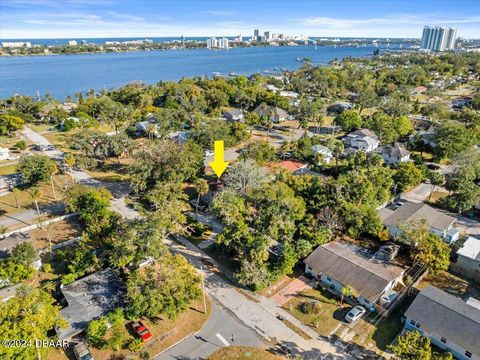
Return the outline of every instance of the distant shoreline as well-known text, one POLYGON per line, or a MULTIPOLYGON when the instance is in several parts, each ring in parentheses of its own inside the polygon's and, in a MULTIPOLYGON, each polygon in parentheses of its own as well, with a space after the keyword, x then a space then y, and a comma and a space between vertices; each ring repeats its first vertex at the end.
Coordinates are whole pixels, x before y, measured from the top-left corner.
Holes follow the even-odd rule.
MULTIPOLYGON (((60 45, 43 45, 35 44, 30 47, 16 47, 0 48, 0 57, 17 57, 40 56, 69 55, 100 54, 113 53, 143 52, 169 50, 187 50, 200 49, 218 51, 226 51, 237 48, 262 47, 284 47, 307 46, 344 47, 360 47, 380 45, 382 49, 388 48, 390 44, 394 46, 400 44, 405 45, 415 45, 415 42, 400 42, 394 41, 374 43, 370 41, 361 42, 348 40, 334 41, 321 41, 316 44, 305 44, 293 41, 289 41, 270 43, 257 43, 243 42, 231 43, 230 49, 208 49, 205 41, 187 41, 183 44, 176 42, 161 42, 134 44, 89 44, 68 46, 64 44, 60 45)), ((394 47, 392 49, 399 50, 394 47)))

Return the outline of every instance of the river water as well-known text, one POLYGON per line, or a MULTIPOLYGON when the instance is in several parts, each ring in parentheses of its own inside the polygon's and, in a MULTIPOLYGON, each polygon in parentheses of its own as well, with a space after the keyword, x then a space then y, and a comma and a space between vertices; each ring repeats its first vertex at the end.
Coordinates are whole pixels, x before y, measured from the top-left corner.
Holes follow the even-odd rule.
POLYGON ((203 49, 129 52, 125 53, 106 53, 71 55, 0 57, 0 98, 6 98, 16 94, 35 96, 37 92, 41 95, 48 93, 61 100, 80 91, 108 89, 121 86, 130 82, 137 81, 154 84, 161 80, 178 80, 184 77, 201 76, 205 75, 212 76, 213 71, 226 75, 232 72, 248 75, 258 72, 273 71, 277 69, 295 69, 302 65, 296 58, 311 58, 314 65, 325 65, 331 60, 337 58, 369 56, 373 54, 374 47, 342 47, 320 46, 316 47, 311 46, 267 47, 235 48, 227 50, 209 50, 203 49))

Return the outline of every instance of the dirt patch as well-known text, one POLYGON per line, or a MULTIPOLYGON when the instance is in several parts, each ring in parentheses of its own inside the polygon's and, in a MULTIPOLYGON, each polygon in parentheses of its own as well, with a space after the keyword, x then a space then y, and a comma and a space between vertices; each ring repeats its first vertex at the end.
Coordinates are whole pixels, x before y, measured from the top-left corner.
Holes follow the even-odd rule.
POLYGON ((82 225, 77 217, 73 217, 68 219, 54 223, 44 227, 44 229, 35 229, 30 231, 29 234, 31 236, 34 247, 38 249, 44 249, 49 247, 49 240, 48 238, 49 236, 53 245, 81 236, 82 232, 82 225))

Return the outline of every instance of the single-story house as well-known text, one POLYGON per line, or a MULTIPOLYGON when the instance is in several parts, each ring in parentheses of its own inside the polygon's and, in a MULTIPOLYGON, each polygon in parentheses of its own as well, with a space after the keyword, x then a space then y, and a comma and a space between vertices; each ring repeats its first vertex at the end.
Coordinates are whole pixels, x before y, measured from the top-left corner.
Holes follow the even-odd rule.
POLYGON ((305 268, 305 272, 327 286, 329 290, 337 294, 341 293, 343 287, 350 285, 353 289, 358 302, 369 309, 375 309, 375 304, 379 303, 381 296, 394 289, 397 284, 402 285, 402 280, 404 269, 400 267, 384 261, 378 261, 356 247, 352 244, 347 243, 343 241, 334 241, 318 247, 304 260, 305 268))
POLYGON ((341 102, 339 103, 333 104, 327 107, 327 112, 330 113, 339 114, 346 110, 349 110, 353 108, 353 104, 348 102, 341 102))
POLYGON ((431 338, 431 343, 438 347, 451 353, 456 358, 462 360, 480 360, 480 310, 477 308, 468 304, 460 299, 439 289, 429 285, 419 293, 405 313, 405 329, 411 331, 417 331, 426 337, 431 338))
POLYGON ((377 152, 379 154, 383 157, 385 164, 395 164, 403 162, 409 161, 410 157, 410 152, 404 148, 400 146, 383 146, 378 149, 377 152))
MULTIPOLYGON (((15 233, 5 238, 0 240, 0 259, 6 258, 16 246, 22 243, 26 242, 32 244, 32 238, 26 233, 22 233, 18 232, 20 233, 15 233)), ((31 265, 31 266, 37 270, 41 267, 42 263, 39 254, 37 253, 36 257, 31 265)))
POLYGON ((456 253, 456 260, 450 264, 452 270, 464 276, 477 281, 480 282, 480 239, 473 237, 468 237, 465 241, 460 249, 456 253))
POLYGON ((289 159, 291 160, 285 160, 280 162, 278 166, 287 170, 293 174, 294 175, 299 175, 304 174, 308 172, 308 165, 307 163, 303 163, 297 160, 289 159))
POLYGON ((223 113, 223 117, 228 121, 244 122, 244 115, 242 110, 240 109, 230 109, 223 113))
POLYGON ((266 105, 264 104, 260 104, 255 108, 253 112, 257 114, 260 118, 269 118, 271 122, 278 123, 284 121, 288 119, 288 113, 284 110, 280 108, 266 105))
POLYGON ((300 102, 298 99, 299 95, 298 93, 291 91, 287 91, 283 90, 279 92, 280 96, 287 98, 289 101, 290 105, 294 106, 298 106, 300 102))
POLYGON ((9 160, 10 158, 10 156, 9 149, 7 148, 0 147, 0 160, 9 160))
POLYGON ((379 212, 380 219, 381 219, 384 226, 388 229, 391 236, 395 238, 399 236, 401 232, 400 227, 402 225, 411 222, 425 221, 429 229, 429 231, 439 236, 450 244, 458 240, 460 233, 453 225, 457 220, 453 217, 437 210, 426 204, 422 203, 415 203, 407 201, 395 209, 388 207, 383 208, 379 212))
POLYGON ((85 277, 67 285, 61 285, 60 289, 69 305, 61 310, 61 316, 69 322, 67 328, 58 328, 56 331, 60 340, 66 340, 84 331, 91 320, 95 320, 124 305, 124 295, 123 284, 112 269, 108 268, 85 277))
POLYGON ((12 174, 0 176, 0 193, 5 192, 9 190, 18 185, 22 184, 22 179, 21 174, 17 173, 13 173, 15 174, 12 174))
POLYGON ((138 133, 143 134, 147 134, 150 126, 154 125, 154 134, 156 135, 158 128, 157 124, 156 124, 152 122, 147 120, 145 121, 137 122, 135 126, 138 133))
POLYGON ((174 142, 181 145, 185 143, 190 137, 191 136, 191 132, 189 131, 177 131, 169 133, 167 137, 174 142))
POLYGON ((333 134, 338 133, 342 130, 341 126, 333 125, 329 126, 320 126, 322 127, 314 126, 310 126, 307 130, 315 134, 333 134))
POLYGON ((451 101, 451 107, 454 109, 460 109, 471 104, 472 100, 470 97, 459 97, 461 98, 457 98, 451 101))
POLYGON ((349 134, 342 139, 345 145, 345 147, 355 151, 359 151, 370 152, 378 148, 380 142, 377 136, 373 132, 368 129, 359 129, 349 134))
POLYGON ((331 150, 325 146, 321 145, 313 145, 312 148, 315 158, 319 159, 321 158, 323 162, 327 163, 331 162, 333 158, 333 154, 331 150))
POLYGON ((436 132, 434 129, 430 129, 425 131, 420 131, 416 134, 410 135, 409 139, 409 143, 414 144, 420 142, 433 148, 437 147, 436 136, 436 132))
POLYGON ((276 92, 280 90, 279 88, 274 85, 270 84, 267 84, 266 87, 266 89, 272 91, 272 92, 276 92))
POLYGON ((424 93, 426 90, 427 92, 427 87, 423 86, 418 86, 414 88, 412 92, 412 95, 416 95, 424 93))

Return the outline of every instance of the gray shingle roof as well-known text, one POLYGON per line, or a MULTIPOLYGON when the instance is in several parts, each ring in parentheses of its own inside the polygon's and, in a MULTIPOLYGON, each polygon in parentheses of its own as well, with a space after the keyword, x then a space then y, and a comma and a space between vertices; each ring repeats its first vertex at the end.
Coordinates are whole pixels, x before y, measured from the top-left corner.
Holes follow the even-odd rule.
POLYGON ((288 115, 286 111, 282 109, 277 107, 268 106, 262 106, 262 104, 261 104, 256 107, 254 111, 258 116, 262 117, 266 117, 270 115, 274 117, 284 118, 288 117, 288 115))
POLYGON ((410 154, 410 152, 404 148, 403 148, 399 146, 385 146, 378 150, 379 154, 384 154, 390 157, 394 157, 401 158, 410 154))
POLYGON ((366 257, 355 252, 345 243, 341 241, 336 241, 320 246, 305 259, 304 263, 311 267, 317 274, 324 273, 345 285, 351 285, 357 294, 371 300, 376 300, 382 293, 387 285, 393 280, 399 277, 404 270, 401 267, 367 259, 366 257))
POLYGON ((233 116, 239 116, 243 114, 242 110, 241 109, 237 109, 236 108, 228 110, 223 114, 229 114, 233 116))
POLYGON ((406 202, 382 221, 385 226, 398 226, 406 222, 426 220, 428 226, 437 230, 442 231, 446 230, 456 219, 425 204, 421 203, 406 202))
POLYGON ((373 138, 378 139, 377 135, 369 129, 363 128, 364 129, 360 129, 356 130, 346 136, 353 135, 354 135, 358 137, 365 137, 367 136, 373 138))
POLYGON ((434 332, 447 339, 447 343, 452 342, 460 346, 475 355, 480 356, 480 310, 467 304, 462 300, 439 289, 432 286, 428 286, 420 292, 404 315, 420 323, 421 329, 430 332, 434 332))
POLYGON ((122 284, 112 269, 106 269, 83 278, 60 288, 69 305, 61 310, 61 316, 69 322, 68 328, 56 329, 58 335, 60 339, 67 339, 85 330, 89 321, 93 320, 105 315, 109 312, 123 306, 123 295, 122 284))

